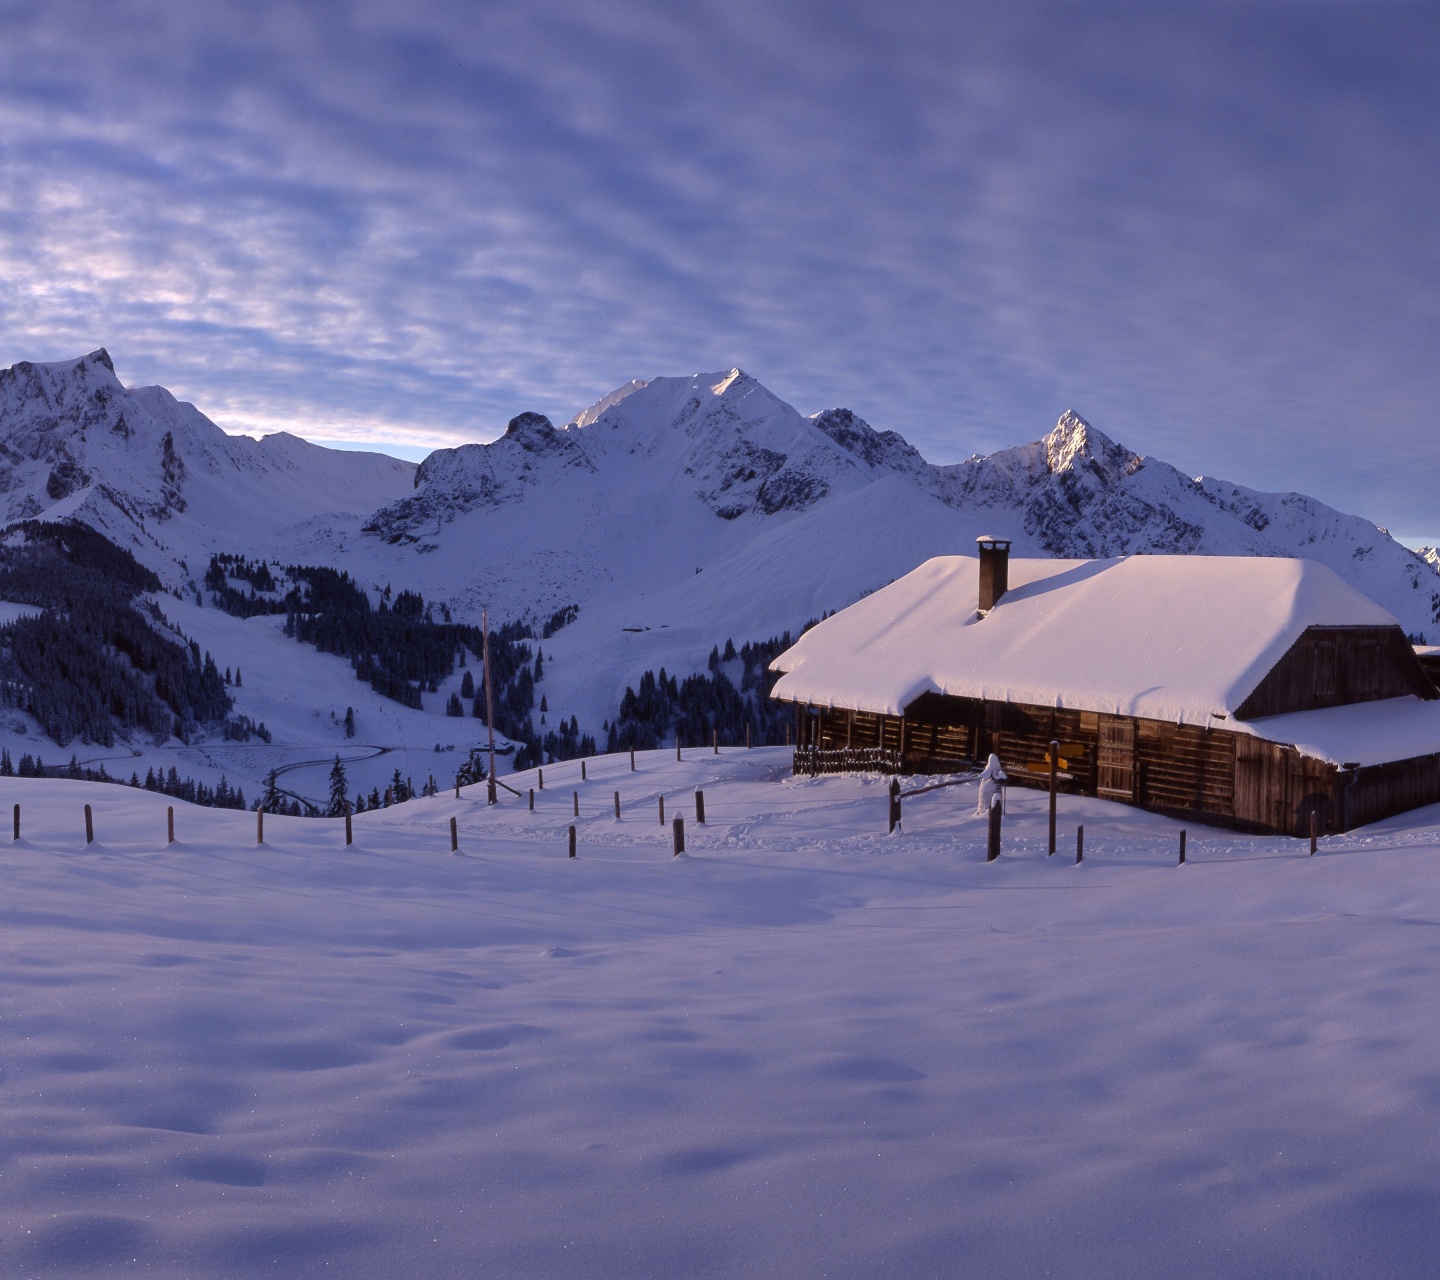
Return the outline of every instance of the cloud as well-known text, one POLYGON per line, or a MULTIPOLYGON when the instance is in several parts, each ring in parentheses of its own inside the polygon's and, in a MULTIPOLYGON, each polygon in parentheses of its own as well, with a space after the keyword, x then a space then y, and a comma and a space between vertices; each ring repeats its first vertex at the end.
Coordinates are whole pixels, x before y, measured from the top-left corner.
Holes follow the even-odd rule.
POLYGON ((59 358, 107 344, 128 381, 160 381, 226 424, 275 423, 318 437, 445 443, 493 436, 522 407, 561 419, 630 377, 741 365, 806 412, 843 402, 940 461, 1034 437, 1072 406, 1127 444, 1190 468, 1269 487, 1295 487, 1418 533, 1440 527, 1434 503, 1440 464, 1423 431, 1437 389, 1433 154, 1440 117, 1429 57, 1440 22, 1423 7, 1266 4, 1170 6, 793 3, 327 3, 51 3, 0 18, 1 360, 59 358))

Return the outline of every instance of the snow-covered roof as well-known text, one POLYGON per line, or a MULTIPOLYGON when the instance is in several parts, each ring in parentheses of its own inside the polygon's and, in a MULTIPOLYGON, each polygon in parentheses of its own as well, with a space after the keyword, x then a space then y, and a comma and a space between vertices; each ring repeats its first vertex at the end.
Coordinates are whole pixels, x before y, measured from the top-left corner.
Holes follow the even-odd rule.
POLYGON ((1413 758, 1440 752, 1440 701, 1408 696, 1260 718, 1234 727, 1247 730, 1264 739, 1293 745, 1304 754, 1339 765, 1350 763, 1366 766, 1413 758))
POLYGON ((771 665, 784 673, 773 692, 776 698, 897 715, 924 692, 1204 724, 1252 732, 1233 712, 1309 626, 1396 626, 1394 617, 1317 562, 1284 558, 1141 555, 1095 561, 1011 559, 1008 591, 985 617, 977 615, 978 561, 970 556, 937 557, 809 630, 771 665))

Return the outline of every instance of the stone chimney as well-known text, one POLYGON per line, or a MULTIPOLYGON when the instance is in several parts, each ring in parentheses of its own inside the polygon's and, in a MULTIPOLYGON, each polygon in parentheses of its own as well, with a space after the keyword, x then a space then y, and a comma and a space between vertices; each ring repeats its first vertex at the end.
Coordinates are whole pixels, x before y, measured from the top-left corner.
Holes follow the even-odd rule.
POLYGON ((1008 564, 1011 540, 982 535, 977 540, 979 551, 979 592, 978 607, 981 614, 988 613, 997 604, 1008 588, 1008 564))

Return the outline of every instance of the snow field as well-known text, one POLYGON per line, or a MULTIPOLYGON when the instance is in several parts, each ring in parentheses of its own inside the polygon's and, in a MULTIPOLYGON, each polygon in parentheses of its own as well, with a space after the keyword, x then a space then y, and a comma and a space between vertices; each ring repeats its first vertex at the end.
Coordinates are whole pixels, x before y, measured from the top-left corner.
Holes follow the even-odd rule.
POLYGON ((166 798, 106 785, 7 779, 0 805, 23 804, 23 839, 0 846, 0 913, 7 955, 0 1238, 5 1275, 154 1275, 877 1276, 1335 1276, 1426 1273, 1440 1243, 1440 1085, 1431 1002, 1440 968, 1440 808, 1324 842, 1313 860, 1304 842, 1189 827, 1188 866, 1175 866, 1179 824, 1115 805, 1061 797, 1061 853, 1045 858, 1045 796, 1012 789, 1001 861, 984 863, 985 826, 965 785, 906 800, 904 833, 886 837, 883 778, 789 779, 785 750, 671 751, 620 756, 548 766, 534 814, 512 796, 487 809, 482 785, 356 817, 348 851, 341 822, 268 817, 257 847, 254 815, 176 805, 177 844, 164 845, 166 798), (564 857, 574 791, 580 792, 579 858, 564 857), (685 814, 688 855, 671 858, 669 817, 685 814), (1086 862, 1073 865, 1074 825, 1085 822, 1086 862), (694 825, 695 787, 704 787, 708 824, 694 825), (449 856, 450 817, 460 825, 461 855, 449 856), (98 840, 83 845, 87 801, 98 840))

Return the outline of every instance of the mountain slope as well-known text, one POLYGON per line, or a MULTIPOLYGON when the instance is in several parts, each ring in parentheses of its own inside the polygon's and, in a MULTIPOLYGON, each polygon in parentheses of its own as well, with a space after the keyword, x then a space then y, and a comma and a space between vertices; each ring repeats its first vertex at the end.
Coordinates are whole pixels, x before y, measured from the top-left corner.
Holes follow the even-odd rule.
POLYGON ((765 582, 774 623, 803 621, 794 600, 812 598, 811 585, 824 578, 833 588, 825 607, 839 607, 881 583, 872 557, 847 551, 842 564, 817 575, 814 554, 880 538, 896 551, 883 572, 893 577, 929 554, 967 550, 979 532, 1014 537, 1017 554, 1096 557, 1140 552, 1301 556, 1318 559, 1391 610, 1417 634, 1440 623, 1440 578, 1434 565, 1396 543, 1377 525, 1297 494, 1267 494, 1209 477, 1190 478, 1165 462, 1133 453, 1070 412, 1042 439, 947 467, 929 464, 895 432, 879 432, 843 408, 806 418, 736 369, 728 373, 628 383, 559 429, 534 413, 518 416, 497 442, 436 452, 419 468, 415 493, 375 514, 365 529, 394 546, 441 553, 454 541, 491 549, 473 574, 483 591, 515 608, 680 589, 697 567, 711 571, 738 555, 754 576, 739 590, 753 598, 756 583, 765 582), (815 532, 804 516, 828 504, 839 504, 884 480, 861 526, 830 530, 817 548, 797 545, 815 532), (914 524, 901 516, 930 499, 954 513, 923 537, 895 543, 894 531, 914 524), (763 567, 743 553, 763 538, 768 557, 763 567), (806 565, 804 579, 777 569, 790 562, 806 565))
POLYGON ((179 562, 188 562, 198 578, 209 548, 268 549, 284 545, 296 526, 328 514, 355 521, 404 492, 412 482, 414 466, 382 455, 327 450, 285 433, 258 440, 226 434, 191 405, 180 402, 162 387, 125 388, 116 376, 109 354, 103 348, 78 360, 51 364, 21 363, 0 372, 0 516, 7 522, 32 517, 48 520, 77 518, 131 549, 174 587, 186 579, 179 562))

